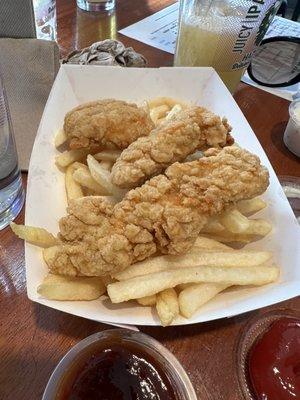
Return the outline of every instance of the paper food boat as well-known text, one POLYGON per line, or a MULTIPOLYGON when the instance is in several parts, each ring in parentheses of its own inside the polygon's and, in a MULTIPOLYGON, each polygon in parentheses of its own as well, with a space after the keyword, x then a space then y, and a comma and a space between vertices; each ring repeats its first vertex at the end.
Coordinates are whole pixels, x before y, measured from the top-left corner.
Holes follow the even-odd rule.
MULTIPOLYGON (((66 214, 66 201, 64 183, 64 174, 54 165, 54 159, 58 152, 54 146, 54 135, 57 129, 62 127, 65 113, 78 104, 88 101, 104 98, 113 98, 136 102, 160 96, 167 96, 189 101, 206 107, 218 114, 227 117, 233 128, 233 135, 239 145, 258 155, 270 173, 270 185, 263 197, 269 205, 266 210, 257 215, 272 221, 274 231, 264 239, 246 246, 246 248, 270 250, 274 253, 274 258, 281 269, 281 275, 278 282, 263 287, 251 288, 238 288, 222 293, 199 310, 192 319, 178 318, 174 324, 189 324, 228 317, 286 300, 300 294, 300 230, 292 211, 269 161, 248 123, 232 97, 216 73, 212 68, 190 68, 128 69, 116 67, 82 66, 63 65, 58 74, 43 114, 33 150, 30 165, 26 209, 26 224, 35 226, 44 227, 55 234, 58 232, 58 219, 66 214)), ((44 262, 39 248, 26 243, 26 269, 28 297, 34 301, 65 312, 98 321, 120 324, 149 325, 159 325, 158 319, 150 307, 139 306, 134 302, 114 305, 105 297, 89 302, 52 301, 42 298, 37 292, 37 287, 47 273, 47 268, 44 262)))

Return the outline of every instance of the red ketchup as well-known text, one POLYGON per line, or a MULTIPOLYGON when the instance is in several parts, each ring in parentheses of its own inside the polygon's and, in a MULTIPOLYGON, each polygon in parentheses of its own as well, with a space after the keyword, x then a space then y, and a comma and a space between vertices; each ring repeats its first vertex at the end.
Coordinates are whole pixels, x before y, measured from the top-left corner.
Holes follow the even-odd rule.
POLYGON ((284 317, 278 320, 271 325, 268 331, 261 336, 254 344, 249 354, 249 375, 255 397, 259 400, 295 400, 300 399, 300 319, 284 317))

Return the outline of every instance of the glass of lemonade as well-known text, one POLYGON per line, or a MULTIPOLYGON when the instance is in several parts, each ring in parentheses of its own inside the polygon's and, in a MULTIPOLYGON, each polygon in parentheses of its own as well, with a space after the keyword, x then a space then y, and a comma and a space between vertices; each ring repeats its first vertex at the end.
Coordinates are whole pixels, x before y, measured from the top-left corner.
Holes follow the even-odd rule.
POLYGON ((231 92, 235 90, 245 69, 250 62, 252 53, 255 48, 259 44, 267 30, 278 8, 277 0, 181 0, 180 4, 179 27, 174 63, 177 66, 209 66, 215 69, 231 92))

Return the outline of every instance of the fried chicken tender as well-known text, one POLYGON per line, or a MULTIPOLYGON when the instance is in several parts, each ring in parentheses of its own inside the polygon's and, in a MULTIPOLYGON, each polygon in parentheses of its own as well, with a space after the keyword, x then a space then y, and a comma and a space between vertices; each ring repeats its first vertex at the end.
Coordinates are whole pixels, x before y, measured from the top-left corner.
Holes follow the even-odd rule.
POLYGON ((143 108, 139 108, 136 104, 128 103, 124 101, 106 99, 83 104, 75 108, 66 114, 64 122, 64 131, 70 140, 70 148, 74 149, 83 148, 104 147, 124 149, 131 143, 141 136, 147 136, 154 127, 154 125, 149 115, 143 108))
POLYGON ((234 142, 229 133, 231 129, 225 118, 223 119, 202 107, 193 106, 175 114, 170 120, 160 125, 147 137, 140 138, 131 144, 128 148, 123 151, 112 168, 112 182, 116 185, 123 188, 133 188, 138 186, 150 178, 162 172, 170 165, 177 161, 182 161, 189 155, 193 153, 197 150, 204 150, 211 147, 223 147, 234 142))
POLYGON ((156 176, 148 181, 142 186, 128 192, 122 201, 114 205, 97 196, 73 201, 68 209, 69 215, 60 220, 60 236, 66 243, 54 250, 52 258, 45 257, 51 272, 59 274, 99 276, 109 273, 113 274, 128 267, 132 263, 145 259, 158 251, 169 254, 180 254, 189 250, 210 216, 220 213, 228 206, 240 200, 252 198, 264 192, 268 186, 269 178, 267 169, 261 165, 258 157, 233 145, 220 150, 211 149, 206 152, 204 157, 196 161, 181 164, 177 162, 170 166, 163 175, 156 176))

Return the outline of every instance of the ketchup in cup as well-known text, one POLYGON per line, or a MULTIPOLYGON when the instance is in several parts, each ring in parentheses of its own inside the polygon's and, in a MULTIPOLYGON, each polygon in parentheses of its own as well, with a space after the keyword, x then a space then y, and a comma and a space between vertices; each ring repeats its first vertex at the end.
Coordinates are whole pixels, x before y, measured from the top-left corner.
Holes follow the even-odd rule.
POLYGON ((300 399, 300 319, 284 317, 277 320, 271 324, 270 328, 257 339, 250 351, 248 360, 249 376, 255 398, 261 400, 292 400, 300 399))
POLYGON ((249 321, 243 329, 237 343, 236 352, 236 370, 241 397, 239 398, 246 400, 300 400, 300 314, 299 310, 284 309, 277 309, 270 311, 260 312, 249 321))

